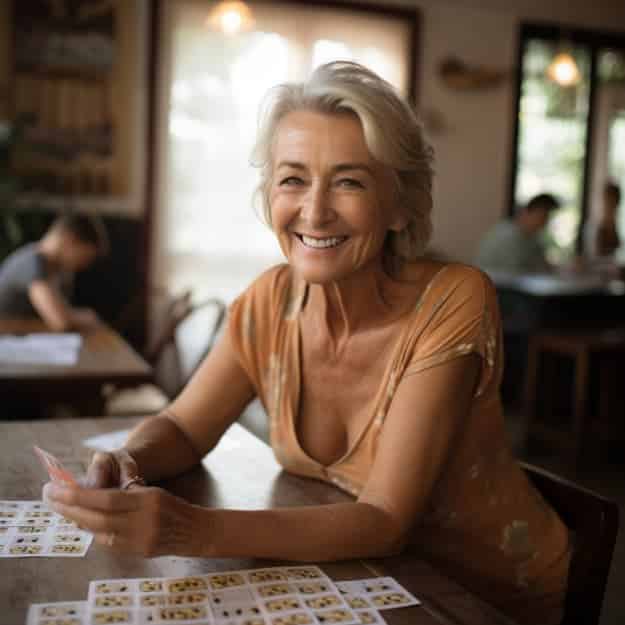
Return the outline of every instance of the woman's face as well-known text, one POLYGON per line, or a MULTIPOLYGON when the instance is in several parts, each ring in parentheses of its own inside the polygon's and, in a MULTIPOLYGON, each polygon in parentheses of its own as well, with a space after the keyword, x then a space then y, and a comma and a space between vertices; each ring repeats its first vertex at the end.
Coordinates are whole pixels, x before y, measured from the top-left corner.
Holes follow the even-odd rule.
POLYGON ((340 280, 360 270, 380 264, 384 240, 389 229, 400 230, 406 222, 396 209, 390 169, 373 160, 366 145, 360 122, 354 114, 330 115, 303 110, 290 113, 279 122, 272 150, 273 173, 269 196, 272 224, 282 249, 290 264, 307 282, 318 283, 340 280))

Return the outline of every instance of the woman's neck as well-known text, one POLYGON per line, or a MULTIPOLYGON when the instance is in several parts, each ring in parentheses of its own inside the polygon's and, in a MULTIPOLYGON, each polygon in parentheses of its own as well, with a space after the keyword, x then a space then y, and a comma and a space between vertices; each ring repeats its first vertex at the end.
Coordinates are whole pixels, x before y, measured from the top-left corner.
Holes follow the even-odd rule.
POLYGON ((308 295, 303 315, 312 330, 329 339, 337 355, 344 351, 352 337, 358 333, 376 328, 396 317, 403 308, 399 303, 404 299, 400 296, 405 292, 400 283, 393 279, 380 266, 360 271, 343 280, 321 284, 310 284, 308 295))

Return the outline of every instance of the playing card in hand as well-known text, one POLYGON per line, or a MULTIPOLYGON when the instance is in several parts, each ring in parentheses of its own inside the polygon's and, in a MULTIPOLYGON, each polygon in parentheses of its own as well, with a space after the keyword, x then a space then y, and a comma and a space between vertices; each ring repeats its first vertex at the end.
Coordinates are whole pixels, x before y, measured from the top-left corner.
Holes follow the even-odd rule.
POLYGON ((34 449, 42 464, 47 471, 52 481, 58 484, 65 485, 77 485, 77 482, 73 475, 68 471, 56 457, 50 453, 34 445, 34 449))

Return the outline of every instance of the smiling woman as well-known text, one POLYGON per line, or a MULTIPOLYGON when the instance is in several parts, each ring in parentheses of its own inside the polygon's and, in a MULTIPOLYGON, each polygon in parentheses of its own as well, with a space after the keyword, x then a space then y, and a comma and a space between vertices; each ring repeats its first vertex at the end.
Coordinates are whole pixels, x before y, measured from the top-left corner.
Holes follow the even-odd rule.
POLYGON ((368 265, 381 261, 384 242, 388 231, 400 231, 407 220, 392 199, 394 195, 390 173, 374 161, 368 150, 358 118, 348 115, 330 116, 303 110, 289 113, 278 126, 273 148, 273 163, 269 194, 271 223, 286 259, 304 280, 315 283, 341 279, 368 265))
POLYGON ((431 153, 412 110, 385 81, 358 64, 337 61, 320 67, 306 83, 281 86, 272 92, 255 154, 262 173, 260 187, 267 217, 289 262, 266 271, 232 303, 227 331, 183 391, 162 414, 145 420, 134 430, 123 450, 96 456, 89 471, 89 488, 46 488, 46 495, 58 511, 94 532, 99 543, 124 552, 225 557, 250 557, 319 561, 388 555, 414 547, 441 569, 521 623, 557 624, 561 618, 570 554, 567 528, 526 479, 506 442, 499 392, 502 369, 501 331, 494 288, 485 275, 471 267, 426 260, 420 256, 430 233, 431 153), (206 509, 191 505, 159 488, 135 485, 127 491, 113 490, 137 475, 153 481, 179 474, 200 461, 253 397, 259 396, 268 414, 273 452, 286 471, 332 483, 355 497, 352 503, 252 511, 206 509))

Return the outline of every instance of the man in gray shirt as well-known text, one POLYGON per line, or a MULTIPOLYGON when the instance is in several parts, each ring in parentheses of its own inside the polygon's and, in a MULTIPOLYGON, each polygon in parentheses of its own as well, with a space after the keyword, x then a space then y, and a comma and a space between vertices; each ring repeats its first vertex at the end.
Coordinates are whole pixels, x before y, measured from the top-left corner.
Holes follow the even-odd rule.
POLYGON ((551 212, 559 207, 559 202, 553 195, 544 193, 534 197, 511 219, 505 219, 494 226, 481 240, 475 263, 484 270, 502 271, 518 273, 535 273, 549 271, 550 267, 545 255, 545 250, 539 236, 547 223, 551 212))
POLYGON ((72 309, 67 298, 67 288, 75 272, 85 269, 100 255, 106 253, 108 246, 107 237, 101 225, 89 216, 72 214, 58 217, 40 241, 23 246, 7 257, 0 267, 0 316, 21 318, 39 316, 52 331, 63 331, 97 322, 97 316, 89 309, 72 309))

